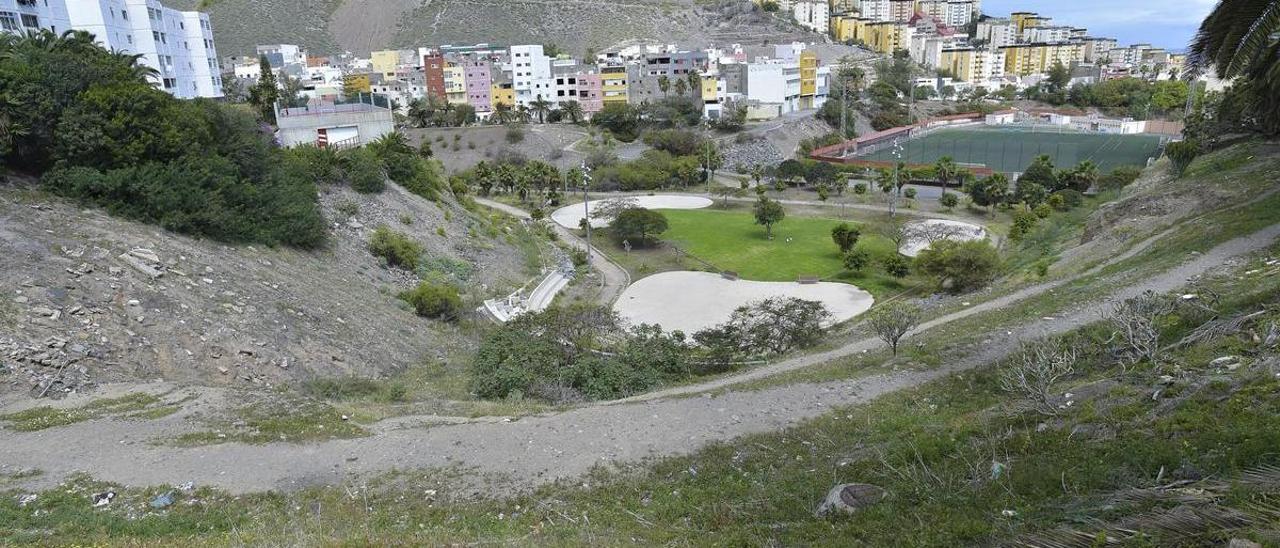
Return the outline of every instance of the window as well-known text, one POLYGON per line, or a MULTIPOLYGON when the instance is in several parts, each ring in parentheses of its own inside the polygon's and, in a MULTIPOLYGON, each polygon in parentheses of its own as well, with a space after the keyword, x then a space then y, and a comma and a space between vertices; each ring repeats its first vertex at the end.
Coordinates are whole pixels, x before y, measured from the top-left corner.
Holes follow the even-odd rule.
POLYGON ((39 28, 39 23, 37 15, 27 14, 21 14, 21 20, 24 27, 31 28, 39 28))
POLYGON ((11 31, 19 31, 20 29, 18 19, 16 14, 12 12, 0 12, 0 30, 11 31))

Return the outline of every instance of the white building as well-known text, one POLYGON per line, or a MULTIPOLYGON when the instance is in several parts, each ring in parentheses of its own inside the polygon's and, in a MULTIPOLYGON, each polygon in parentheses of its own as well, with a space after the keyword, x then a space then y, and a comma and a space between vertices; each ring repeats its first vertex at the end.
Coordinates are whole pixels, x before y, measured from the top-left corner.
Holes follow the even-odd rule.
POLYGON ((274 68, 278 69, 288 65, 306 65, 307 52, 298 45, 288 44, 274 44, 272 45, 258 45, 256 48, 257 57, 267 57, 274 68))
POLYGON ((60 34, 71 27, 65 3, 56 0, 52 2, 40 0, 33 1, 27 0, 0 0, 0 33, 13 33, 18 34, 42 29, 49 30, 56 34, 60 34))
POLYGON ((828 0, 806 0, 795 2, 792 6, 792 13, 797 23, 804 27, 819 33, 828 33, 830 24, 830 6, 828 0))
POLYGON ((1014 45, 1017 41, 1017 28, 1015 23, 1009 19, 994 19, 994 18, 978 22, 974 38, 985 42, 992 47, 1002 47, 1014 45))
POLYGON ((158 74, 151 80, 157 87, 180 98, 222 97, 222 84, 216 50, 207 14, 193 11, 180 11, 166 7, 156 0, 35 0, 39 2, 64 2, 71 27, 92 33, 103 47, 141 56, 140 63, 156 70, 158 74))
POLYGON ((554 99, 554 81, 551 68, 551 59, 545 55, 542 45, 522 45, 510 47, 510 53, 511 77, 517 105, 528 106, 539 98, 550 101, 554 99))
POLYGON ((858 4, 856 8, 861 17, 877 22, 894 21, 890 0, 861 0, 858 4))
POLYGON ((1024 39, 1030 43, 1059 43, 1068 41, 1073 37, 1074 28, 1066 26, 1045 26, 1041 27, 1029 27, 1024 30, 1024 39))

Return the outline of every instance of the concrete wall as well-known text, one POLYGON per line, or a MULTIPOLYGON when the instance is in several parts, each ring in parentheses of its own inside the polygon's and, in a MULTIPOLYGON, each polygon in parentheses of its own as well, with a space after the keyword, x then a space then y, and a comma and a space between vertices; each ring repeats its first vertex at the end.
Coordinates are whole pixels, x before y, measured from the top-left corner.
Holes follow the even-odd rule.
POLYGON ((390 111, 382 109, 348 112, 333 112, 307 113, 287 115, 281 114, 278 118, 278 138, 283 146, 289 147, 305 144, 316 144, 319 129, 353 127, 357 128, 360 144, 366 144, 394 130, 394 120, 390 111))

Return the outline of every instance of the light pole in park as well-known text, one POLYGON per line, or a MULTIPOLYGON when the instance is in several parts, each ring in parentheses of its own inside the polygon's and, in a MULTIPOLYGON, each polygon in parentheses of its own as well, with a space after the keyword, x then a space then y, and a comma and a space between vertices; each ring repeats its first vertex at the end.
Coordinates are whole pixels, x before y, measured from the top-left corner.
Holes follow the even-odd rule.
POLYGON ((903 153, 903 148, 900 144, 898 139, 893 139, 891 155, 895 158, 891 193, 890 206, 889 204, 891 218, 896 217, 896 210, 897 202, 900 196, 901 187, 900 182, 900 168, 902 164, 903 153))
POLYGON ((591 180, 590 173, 590 169, 583 159, 581 166, 582 177, 581 182, 583 194, 584 215, 584 219, 586 227, 586 246, 587 266, 590 267, 592 262, 593 249, 591 243, 591 239, 592 231, 588 192, 591 180))

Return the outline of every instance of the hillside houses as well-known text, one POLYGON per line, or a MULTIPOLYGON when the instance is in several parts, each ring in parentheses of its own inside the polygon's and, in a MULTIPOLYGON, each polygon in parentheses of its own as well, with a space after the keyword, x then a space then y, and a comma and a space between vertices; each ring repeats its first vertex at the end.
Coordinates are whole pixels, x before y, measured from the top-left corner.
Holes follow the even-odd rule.
POLYGON ((826 100, 830 67, 820 65, 817 55, 801 42, 776 46, 771 55, 747 59, 744 47, 737 44, 725 49, 685 50, 673 45, 636 45, 600 53, 593 59, 580 59, 564 54, 551 55, 542 45, 517 45, 502 47, 484 44, 371 52, 370 58, 340 57, 319 59, 292 45, 259 45, 256 57, 237 59, 229 74, 250 86, 260 75, 260 57, 265 57, 276 71, 296 80, 302 96, 310 102, 331 103, 354 94, 371 93, 388 96, 403 112, 413 101, 426 100, 455 109, 467 107, 477 120, 485 120, 502 110, 539 118, 537 113, 560 109, 574 101, 586 119, 615 102, 636 105, 682 96, 701 101, 705 117, 715 120, 729 103, 746 107, 753 118, 767 119, 798 111, 819 108, 826 100))

